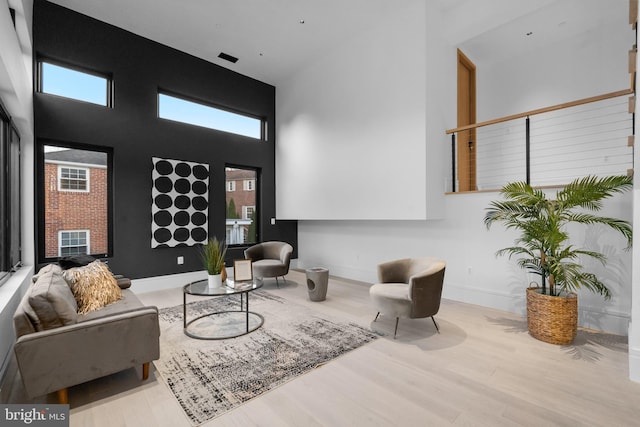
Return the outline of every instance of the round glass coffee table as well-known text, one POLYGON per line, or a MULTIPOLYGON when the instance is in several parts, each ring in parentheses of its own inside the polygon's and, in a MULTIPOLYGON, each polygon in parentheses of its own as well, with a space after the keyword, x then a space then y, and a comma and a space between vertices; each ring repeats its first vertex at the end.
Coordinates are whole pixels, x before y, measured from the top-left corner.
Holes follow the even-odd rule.
POLYGON ((221 287, 209 288, 207 279, 189 283, 183 287, 183 330, 186 336, 198 339, 216 340, 239 337, 254 331, 264 324, 264 317, 257 313, 249 311, 249 293, 262 287, 262 281, 256 280, 245 282, 234 283, 232 279, 228 279, 221 287), (207 312, 189 320, 187 318, 187 295, 215 297, 230 297, 234 295, 240 295, 240 306, 238 310, 224 310, 212 312, 207 312))

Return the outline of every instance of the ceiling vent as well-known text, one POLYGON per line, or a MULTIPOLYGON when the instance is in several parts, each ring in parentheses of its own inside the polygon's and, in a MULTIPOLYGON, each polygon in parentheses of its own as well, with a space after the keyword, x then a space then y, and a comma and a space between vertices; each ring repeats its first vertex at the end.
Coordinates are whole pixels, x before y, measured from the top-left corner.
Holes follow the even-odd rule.
POLYGON ((239 59, 235 57, 230 55, 223 52, 222 52, 217 56, 220 58, 228 61, 232 63, 236 63, 238 60, 239 59))

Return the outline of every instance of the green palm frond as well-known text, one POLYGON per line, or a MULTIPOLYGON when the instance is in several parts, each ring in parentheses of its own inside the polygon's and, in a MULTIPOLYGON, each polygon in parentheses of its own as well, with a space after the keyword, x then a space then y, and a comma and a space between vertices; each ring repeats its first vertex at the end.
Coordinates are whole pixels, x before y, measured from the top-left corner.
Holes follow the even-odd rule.
POLYGON ((565 227, 570 223, 589 224, 600 224, 619 232, 626 240, 629 248, 632 242, 632 227, 628 221, 581 212, 575 210, 599 211, 602 207, 604 199, 631 189, 633 185, 632 177, 622 176, 603 177, 589 176, 575 180, 557 193, 555 199, 549 199, 543 191, 523 182, 509 183, 502 188, 501 193, 504 200, 491 202, 486 211, 484 222, 488 230, 495 221, 501 223, 505 228, 518 230, 520 234, 512 246, 501 249, 495 255, 516 258, 518 265, 522 268, 541 275, 543 290, 546 286, 546 278, 549 278, 551 294, 555 296, 556 292, 572 292, 583 287, 610 299, 611 294, 608 288, 592 273, 584 272, 579 261, 581 257, 589 257, 605 263, 607 258, 601 253, 586 249, 576 248, 568 243, 570 237, 565 227))
POLYGON ((601 177, 589 176, 575 180, 569 184, 562 190, 557 193, 557 200, 564 204, 568 208, 579 206, 594 211, 600 210, 603 207, 601 201, 618 193, 622 193, 631 189, 633 185, 633 177, 620 175, 620 176, 601 177))
POLYGON ((567 217, 567 222, 572 222, 584 224, 601 224, 621 233, 627 241, 627 248, 630 248, 632 243, 632 229, 631 224, 627 221, 615 218, 597 216, 586 213, 570 213, 567 217))

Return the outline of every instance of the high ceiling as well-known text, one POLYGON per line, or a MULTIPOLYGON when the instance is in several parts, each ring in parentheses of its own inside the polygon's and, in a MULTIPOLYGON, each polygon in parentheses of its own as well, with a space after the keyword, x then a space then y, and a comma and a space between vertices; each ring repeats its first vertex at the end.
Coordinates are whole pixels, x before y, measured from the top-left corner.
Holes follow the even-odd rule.
POLYGON ((318 55, 369 26, 384 25, 386 17, 395 9, 413 2, 430 1, 430 6, 439 8, 447 20, 447 37, 453 45, 460 46, 471 56, 487 58, 494 54, 506 55, 516 50, 552 42, 554 38, 571 36, 619 20, 620 10, 625 13, 628 7, 628 0, 321 0, 65 0, 49 0, 55 3, 262 81, 276 85, 318 55), (240 59, 234 64, 217 57, 222 52, 240 59))
POLYGON ((398 4, 388 0, 208 0, 52 0, 52 2, 204 59, 240 73, 271 84, 278 82, 320 53, 369 25, 373 25, 398 4), (236 64, 218 58, 220 51, 239 58, 236 64))

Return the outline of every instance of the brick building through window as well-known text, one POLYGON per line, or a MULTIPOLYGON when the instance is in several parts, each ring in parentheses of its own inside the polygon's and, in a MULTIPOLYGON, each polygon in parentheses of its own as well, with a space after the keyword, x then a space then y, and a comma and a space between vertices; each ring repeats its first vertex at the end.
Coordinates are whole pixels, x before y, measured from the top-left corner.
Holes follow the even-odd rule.
POLYGON ((235 168, 228 167, 225 169, 226 179, 226 203, 227 207, 226 224, 226 240, 228 244, 232 244, 255 243, 257 240, 256 221, 257 202, 256 193, 256 184, 257 174, 256 170, 251 169, 235 168))
POLYGON ((45 257, 50 258, 76 254, 106 254, 108 250, 108 182, 107 153, 74 149, 62 149, 45 146, 44 183, 45 209, 45 257))

